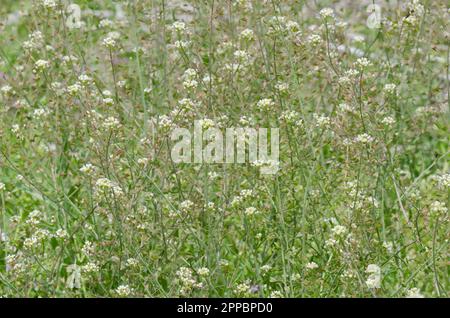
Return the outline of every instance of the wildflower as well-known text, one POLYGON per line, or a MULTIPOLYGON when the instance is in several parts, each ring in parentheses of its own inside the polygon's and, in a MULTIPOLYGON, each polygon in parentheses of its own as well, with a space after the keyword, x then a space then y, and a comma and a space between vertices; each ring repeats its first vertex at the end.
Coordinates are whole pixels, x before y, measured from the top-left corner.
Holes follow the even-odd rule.
POLYGON ((449 188, 450 186, 450 173, 449 173, 433 177, 437 182, 439 187, 442 188, 449 188))
POLYGON ((333 9, 329 8, 324 8, 320 10, 319 14, 323 19, 332 18, 334 19, 335 18, 333 9))
POLYGON ((364 133, 355 137, 354 140, 355 143, 365 144, 369 144, 374 142, 375 140, 375 138, 371 136, 366 133, 364 133))
POLYGON ((288 21, 285 26, 288 31, 297 36, 301 35, 300 34, 300 27, 298 23, 294 21, 288 21))
POLYGON ((150 158, 139 158, 137 161, 138 164, 141 165, 146 165, 148 163, 149 159, 150 158))
POLYGON ((90 262, 88 263, 82 267, 82 271, 85 273, 95 273, 99 271, 99 268, 97 264, 93 262, 90 262))
POLYGON ((67 231, 63 229, 58 229, 55 234, 56 237, 61 238, 66 238, 68 235, 67 231))
POLYGON ((194 289, 203 287, 203 284, 196 281, 193 276, 192 270, 188 268, 184 267, 180 267, 180 268, 176 273, 180 282, 182 286, 180 290, 181 294, 187 294, 194 289))
POLYGON ((275 85, 275 89, 281 93, 285 93, 287 92, 289 88, 289 84, 280 82, 279 82, 275 85))
POLYGON ((364 57, 361 57, 360 59, 359 57, 355 63, 356 67, 361 70, 371 65, 372 64, 371 61, 364 57))
POLYGON ((116 288, 115 293, 120 297, 126 297, 130 295, 133 291, 128 285, 121 285, 116 288))
POLYGON ((389 116, 386 117, 385 116, 381 122, 382 124, 386 126, 390 126, 394 125, 396 121, 395 120, 395 119, 389 116))
POLYGON ((250 62, 250 56, 247 51, 241 50, 236 50, 233 55, 235 58, 239 63, 241 65, 245 66, 249 64, 250 62))
POLYGON ((278 291, 272 291, 269 297, 272 298, 282 298, 283 296, 282 292, 278 291))
POLYGON ((26 238, 23 243, 23 245, 25 248, 30 249, 34 247, 38 244, 38 240, 37 237, 33 236, 32 237, 26 238))
POLYGON ((435 201, 431 203, 430 207, 430 211, 432 215, 442 215, 446 214, 448 210, 444 203, 439 201, 435 201))
POLYGON ((55 9, 57 5, 55 1, 56 0, 42 0, 41 5, 46 9, 55 9))
POLYGON ((23 46, 24 50, 30 51, 34 49, 36 49, 42 46, 44 37, 40 31, 36 30, 28 36, 28 40, 23 43, 23 46))
POLYGON ((79 169, 80 172, 88 174, 93 174, 91 173, 95 172, 96 167, 90 163, 88 163, 84 165, 79 169))
POLYGON ((105 28, 113 26, 113 22, 111 20, 107 19, 102 19, 99 23, 99 28, 105 28))
POLYGON ((329 128, 331 122, 330 118, 324 115, 319 115, 315 113, 314 112, 313 117, 316 123, 316 127, 324 129, 329 128))
POLYGON ((285 111, 279 116, 280 121, 284 121, 288 123, 296 123, 298 126, 299 122, 301 125, 302 120, 300 119, 300 115, 298 112, 294 111, 285 111))
POLYGON ((314 262, 310 262, 305 265, 306 269, 311 270, 317 269, 319 267, 318 264, 317 264, 314 262))
POLYGON ((11 86, 9 85, 5 85, 0 88, 0 92, 5 96, 7 96, 13 93, 13 90, 11 86))
POLYGON ((117 47, 118 44, 117 43, 116 39, 110 36, 108 36, 102 40, 102 45, 107 48, 109 49, 113 49, 117 47))
POLYGON ((159 117, 159 123, 160 127, 164 129, 168 129, 172 127, 173 126, 173 122, 171 118, 166 115, 163 115, 159 117))
POLYGON ((413 289, 408 290, 406 294, 406 298, 424 298, 424 296, 420 293, 420 289, 416 288, 411 288, 413 289))
POLYGON ((174 43, 174 47, 178 49, 183 50, 187 49, 189 47, 190 43, 189 41, 177 41, 174 43))
POLYGON ((245 295, 249 293, 250 291, 250 287, 249 282, 243 282, 245 283, 238 284, 235 289, 234 292, 238 295, 245 295))
POLYGON ((50 62, 45 60, 40 59, 35 62, 33 72, 36 73, 42 72, 50 67, 50 62))
POLYGON ((193 208, 194 204, 193 202, 189 200, 185 200, 180 203, 180 208, 182 212, 188 212, 193 208))
POLYGON ((262 273, 266 273, 270 271, 272 268, 270 265, 262 265, 260 269, 262 273))
POLYGON ((199 120, 200 126, 201 124, 202 129, 206 130, 210 128, 215 126, 216 125, 214 121, 210 119, 206 118, 204 119, 199 120))
POLYGON ((208 276, 210 274, 210 270, 208 268, 204 267, 200 268, 197 271, 200 276, 208 276))
POLYGON ((111 129, 120 127, 120 123, 118 119, 112 116, 110 116, 105 119, 102 125, 103 127, 107 129, 111 129))
POLYGON ((355 113, 355 109, 351 106, 345 103, 342 103, 338 105, 338 107, 341 111, 351 113, 355 113))
POLYGON ((249 216, 254 215, 259 213, 259 212, 256 208, 252 207, 249 207, 245 209, 244 213, 249 216))
POLYGON ((254 39, 254 34, 253 30, 249 29, 246 29, 242 31, 239 36, 242 40, 250 41, 254 39))
POLYGON ((322 43, 322 37, 318 34, 312 34, 307 38, 307 42, 313 46, 314 47, 322 43))
POLYGON ((272 109, 275 105, 275 104, 272 99, 268 98, 264 98, 266 99, 260 99, 262 100, 258 101, 257 105, 256 105, 258 109, 263 110, 267 110, 265 111, 272 109))
POLYGON ((126 266, 129 267, 135 267, 139 265, 139 261, 134 258, 128 258, 126 262, 126 266))
POLYGON ((111 190, 116 196, 120 196, 124 193, 123 192, 122 188, 114 182, 106 178, 99 178, 96 182, 95 187, 96 185, 96 191, 99 195, 101 193, 105 194, 108 190, 111 190))
POLYGON ((41 221, 42 217, 42 213, 38 210, 33 210, 28 216, 27 220, 26 221, 27 224, 32 225, 34 226, 39 224, 41 221))
POLYGON ((332 234, 336 236, 342 236, 347 233, 347 228, 341 225, 335 225, 331 230, 332 234))
POLYGON ((82 88, 80 84, 76 83, 67 87, 67 91, 69 95, 74 96, 78 94, 81 90, 82 88))
POLYGON ((184 22, 180 21, 175 21, 170 27, 171 30, 177 32, 184 32, 186 29, 186 24, 184 22))
POLYGON ((384 85, 384 89, 383 89, 386 93, 390 94, 394 94, 396 90, 396 85, 392 83, 389 83, 384 85))
POLYGON ((78 78, 78 79, 82 85, 88 85, 92 80, 92 78, 85 74, 81 74, 78 78))
POLYGON ((88 241, 86 241, 83 246, 81 251, 82 251, 83 254, 89 257, 90 256, 93 254, 94 250, 94 246, 92 242, 88 241))

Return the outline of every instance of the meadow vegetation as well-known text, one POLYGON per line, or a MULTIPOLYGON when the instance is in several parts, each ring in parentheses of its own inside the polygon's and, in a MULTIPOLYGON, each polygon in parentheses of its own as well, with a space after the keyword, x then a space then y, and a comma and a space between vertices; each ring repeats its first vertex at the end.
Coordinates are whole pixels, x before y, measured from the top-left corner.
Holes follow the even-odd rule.
POLYGON ((448 297, 449 273, 448 247, 449 239, 448 211, 450 194, 449 37, 450 6, 443 0, 374 1, 377 6, 368 7, 373 1, 229 0, 136 0, 132 1, 88 0, 0 0, 0 297, 448 297), (201 120, 204 127, 279 127, 279 171, 272 175, 260 173, 266 162, 238 164, 185 164, 172 162, 170 131, 176 127, 192 128, 194 120, 201 120))

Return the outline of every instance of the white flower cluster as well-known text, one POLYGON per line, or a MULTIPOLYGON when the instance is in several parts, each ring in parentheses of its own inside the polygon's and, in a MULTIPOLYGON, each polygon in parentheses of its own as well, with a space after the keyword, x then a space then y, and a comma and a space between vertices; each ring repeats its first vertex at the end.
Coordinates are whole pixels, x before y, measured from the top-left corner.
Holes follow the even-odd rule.
POLYGON ((198 85, 198 81, 196 79, 198 75, 195 69, 189 68, 184 73, 182 77, 183 81, 183 87, 188 90, 197 88, 198 85))
POLYGON ((360 57, 362 58, 358 58, 355 63, 356 68, 361 70, 366 68, 372 65, 372 62, 368 59, 364 57, 360 57))
POLYGON ((172 32, 184 33, 186 30, 186 24, 182 21, 175 21, 170 27, 169 25, 169 30, 174 31, 172 32))
POLYGON ((259 214, 259 211, 254 207, 249 207, 245 209, 244 214, 248 216, 252 216, 256 214, 259 214))
MULTIPOLYGON (((186 267, 180 267, 176 274, 177 275, 181 285, 180 294, 185 295, 189 294, 192 290, 196 289, 200 289, 203 288, 203 283, 198 281, 194 278, 192 270, 186 267)), ((204 273, 205 275, 205 271, 201 271, 204 273)))
POLYGON ((366 133, 362 133, 364 134, 357 135, 354 139, 354 143, 360 144, 364 144, 365 145, 373 143, 375 140, 375 138, 366 133))
POLYGON ((250 292, 251 287, 249 282, 247 281, 240 284, 238 284, 234 290, 234 293, 240 296, 245 296, 249 294, 250 292))
POLYGON ((180 209, 184 212, 188 212, 193 208, 194 204, 192 201, 188 200, 185 200, 180 203, 180 209))
POLYGON ((406 294, 406 298, 423 298, 425 297, 421 294, 420 289, 416 288, 411 288, 413 289, 408 290, 406 294))
POLYGON ((315 126, 318 128, 324 129, 328 129, 330 127, 331 123, 331 119, 328 117, 324 115, 320 115, 316 113, 314 113, 313 116, 313 118, 315 122, 315 126))
POLYGON ((28 51, 39 48, 40 47, 44 44, 43 43, 44 38, 42 32, 38 31, 35 31, 28 36, 28 40, 23 43, 23 46, 24 50, 28 50, 28 51))
POLYGON ((257 108, 262 111, 268 111, 272 109, 275 105, 274 101, 272 99, 268 98, 264 98, 257 102, 257 108))
POLYGON ((267 20, 268 29, 267 33, 268 35, 283 34, 288 34, 292 36, 296 37, 300 35, 300 27, 298 23, 294 21, 290 20, 287 20, 287 18, 283 16, 274 16, 267 20))
POLYGON ((55 9, 57 6, 57 4, 55 0, 42 0, 41 3, 42 6, 46 9, 55 9))
POLYGON ((252 198, 255 194, 255 192, 253 190, 249 189, 244 189, 242 190, 241 190, 239 195, 234 197, 232 201, 231 202, 231 206, 233 207, 237 207, 247 199, 252 198))
POLYGON ((106 178, 101 178, 96 181, 95 186, 95 191, 96 195, 109 194, 111 190, 111 192, 115 195, 113 196, 119 196, 123 195, 123 191, 121 187, 114 182, 106 178))
POLYGON ((120 297, 126 297, 130 296, 133 292, 133 289, 128 285, 121 285, 116 288, 115 293, 120 297))
POLYGON ((408 9, 409 11, 407 16, 403 20, 407 25, 414 26, 418 25, 422 16, 424 15, 425 10, 423 5, 417 0, 412 0, 408 5, 408 9))
POLYGON ((248 41, 252 41, 254 38, 254 34, 253 30, 249 29, 245 29, 239 34, 239 38, 242 40, 248 41))
POLYGON ((102 45, 107 48, 112 50, 113 49, 118 47, 118 41, 120 37, 120 34, 117 32, 110 32, 102 41, 102 45))
POLYGON ((393 117, 389 116, 387 116, 382 119, 381 123, 386 126, 391 126, 395 124, 396 122, 396 121, 393 117))
POLYGON ((431 215, 436 215, 436 216, 440 215, 444 215, 448 212, 448 208, 447 208, 445 203, 439 201, 435 201, 431 203, 430 207, 430 211, 431 215))
POLYGON ((319 11, 319 15, 324 19, 331 18, 333 18, 334 20, 335 16, 333 9, 329 8, 324 8, 319 11))
POLYGON ((313 262, 308 262, 305 266, 306 269, 309 270, 313 270, 318 268, 319 267, 317 263, 313 262))
POLYGON ((450 173, 446 173, 448 174, 436 175, 438 176, 433 176, 433 179, 436 180, 437 183, 439 187, 443 189, 450 188, 450 173))
POLYGON ((282 113, 279 118, 279 119, 281 122, 285 122, 290 124, 294 124, 297 127, 303 127, 304 123, 302 119, 300 117, 300 113, 299 113, 295 111, 288 111, 290 110, 282 112, 282 113))
POLYGON ((50 62, 46 60, 45 60, 40 59, 35 62, 33 70, 33 73, 38 73, 42 72, 50 67, 50 62))
POLYGON ((384 89, 383 89, 386 93, 390 94, 394 94, 396 91, 396 86, 397 88, 396 84, 390 83, 384 85, 384 89))

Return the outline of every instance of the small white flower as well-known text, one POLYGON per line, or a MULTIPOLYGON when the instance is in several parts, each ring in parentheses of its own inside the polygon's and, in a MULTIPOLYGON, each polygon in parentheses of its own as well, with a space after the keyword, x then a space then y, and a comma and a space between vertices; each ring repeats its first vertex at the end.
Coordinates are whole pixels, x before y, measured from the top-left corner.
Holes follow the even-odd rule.
POLYGON ((385 84, 383 89, 386 93, 390 94, 394 94, 396 91, 396 87, 397 87, 396 85, 392 83, 387 83, 389 84, 385 84))
POLYGON ((208 276, 210 274, 210 270, 208 268, 204 267, 200 268, 199 267, 198 271, 197 271, 200 276, 208 276))
POLYGON ((42 72, 50 67, 50 62, 46 60, 38 59, 35 63, 33 71, 35 73, 42 72))
POLYGON ((120 297, 126 297, 130 295, 133 291, 128 285, 121 285, 116 288, 115 293, 120 297))
POLYGON ((317 264, 314 262, 310 262, 305 265, 306 269, 310 270, 317 269, 319 267, 318 264, 317 264))
POLYGON ((249 207, 245 209, 244 213, 249 216, 254 215, 259 213, 259 212, 256 208, 252 207, 249 207))
POLYGON ((371 61, 364 57, 361 57, 360 59, 359 57, 355 63, 355 64, 358 69, 363 69, 371 65, 372 64, 371 61))
POLYGON ((396 123, 395 119, 389 116, 386 117, 385 116, 381 122, 383 125, 387 126, 391 126, 395 124, 396 123))
POLYGON ((408 290, 406 294, 406 298, 424 298, 424 296, 420 293, 420 289, 416 288, 411 288, 413 289, 408 290))
POLYGON ((330 17, 331 18, 335 18, 333 9, 329 8, 324 8, 320 10, 319 15, 323 18, 325 19, 330 17))
POLYGON ((257 106, 258 109, 263 110, 268 110, 272 109, 275 105, 274 101, 272 99, 268 98, 265 98, 258 101, 257 106))
POLYGON ((253 30, 249 29, 246 29, 242 31, 239 36, 242 39, 248 41, 250 41, 254 39, 254 34, 253 30))

